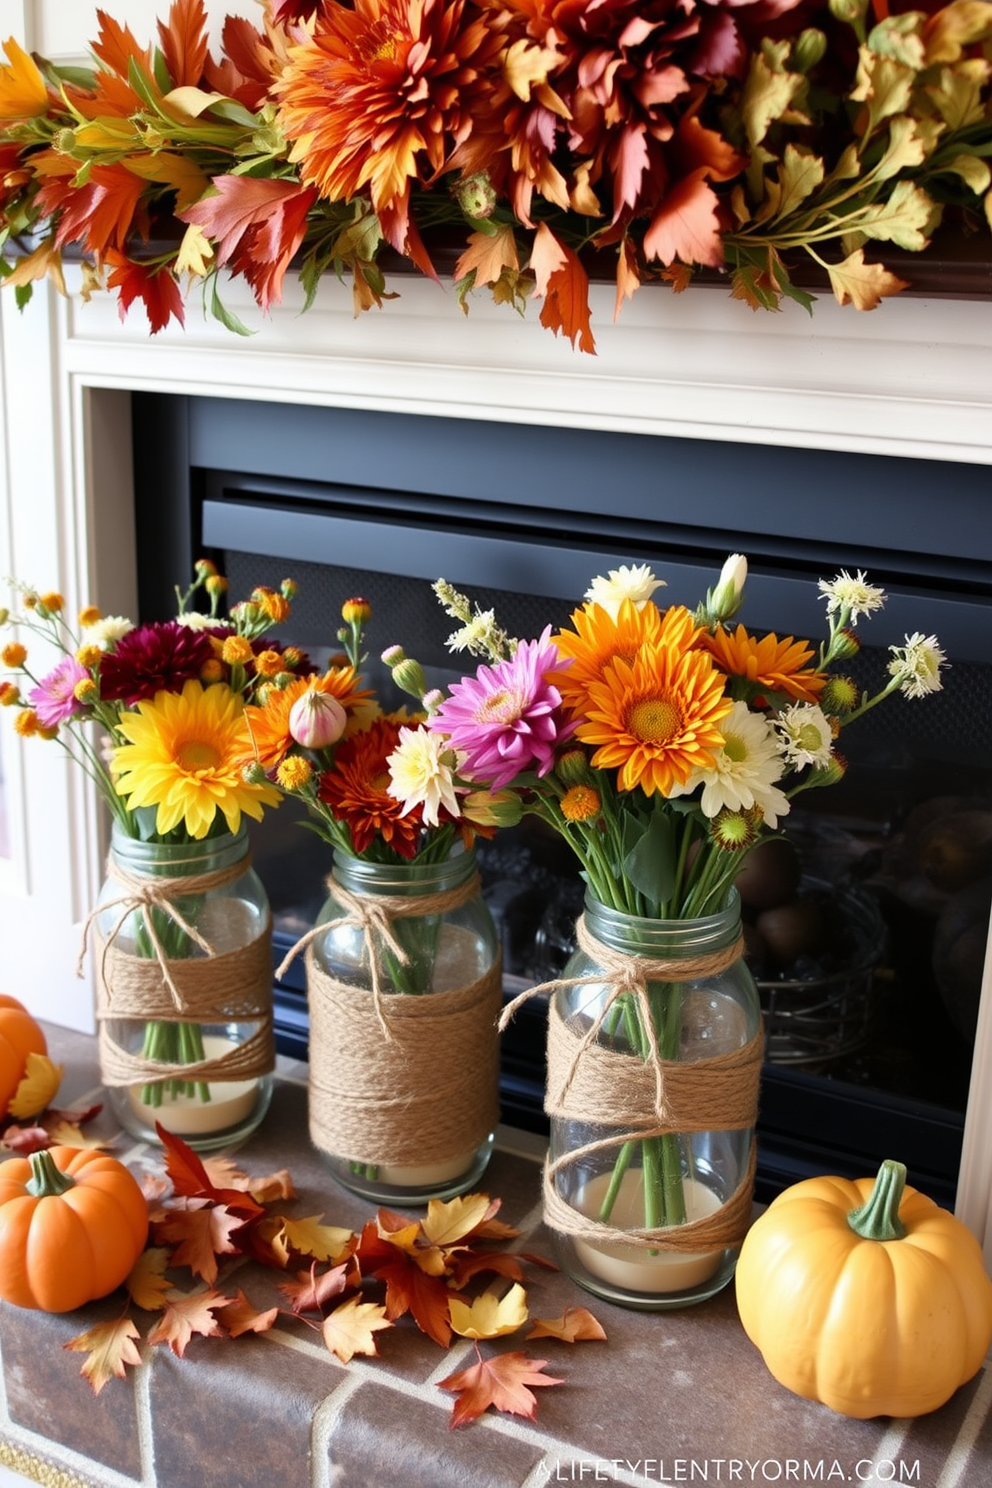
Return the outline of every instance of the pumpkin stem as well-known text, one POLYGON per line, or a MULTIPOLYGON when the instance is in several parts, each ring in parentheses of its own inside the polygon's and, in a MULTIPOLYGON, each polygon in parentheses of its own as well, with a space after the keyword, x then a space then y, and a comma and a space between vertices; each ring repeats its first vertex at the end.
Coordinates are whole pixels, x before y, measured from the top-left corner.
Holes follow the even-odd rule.
POLYGON ((56 1165, 48 1149, 29 1154, 29 1161, 32 1171, 32 1177, 25 1185, 25 1190, 33 1196, 38 1198, 61 1195, 76 1186, 76 1180, 70 1175, 62 1172, 56 1165))
POLYGON ((862 1238, 877 1241, 890 1241, 904 1238, 907 1233, 906 1227, 899 1218, 898 1212, 903 1195, 907 1173, 905 1165, 893 1160, 884 1160, 881 1165, 871 1193, 865 1203, 848 1214, 847 1219, 852 1230, 862 1238))

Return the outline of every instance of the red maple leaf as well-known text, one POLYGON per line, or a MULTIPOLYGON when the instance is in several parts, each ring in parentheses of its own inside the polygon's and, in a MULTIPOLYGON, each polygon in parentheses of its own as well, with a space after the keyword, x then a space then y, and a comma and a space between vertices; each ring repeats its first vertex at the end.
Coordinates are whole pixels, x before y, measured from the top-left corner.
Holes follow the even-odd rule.
POLYGON ((478 1363, 455 1373, 438 1383, 440 1387, 458 1394, 449 1424, 451 1428, 476 1419, 491 1406, 499 1411, 516 1414, 534 1421, 536 1412, 536 1398, 529 1387, 552 1386, 563 1382, 559 1379, 541 1374, 548 1361, 531 1359, 520 1351, 483 1359, 476 1345, 478 1363))
POLYGON ((210 89, 240 102, 251 111, 259 110, 268 97, 274 56, 264 37, 246 17, 227 16, 222 31, 223 56, 218 62, 208 55, 204 70, 204 83, 210 89))
POLYGON ((150 49, 140 47, 131 31, 102 10, 97 10, 96 14, 100 29, 97 40, 91 44, 91 50, 110 70, 122 78, 127 80, 131 62, 136 61, 146 73, 151 67, 150 49))
POLYGON ((193 1199, 205 1199, 216 1204, 224 1205, 243 1214, 260 1215, 265 1211, 243 1188, 220 1186, 215 1184, 201 1159, 182 1139, 156 1123, 156 1131, 166 1153, 166 1170, 177 1195, 193 1199))
POLYGON ((173 0, 167 22, 158 21, 158 33, 167 68, 174 86, 195 86, 200 82, 207 54, 206 17, 203 0, 173 0))
POLYGON ((56 246, 77 242, 99 259, 112 247, 124 251, 129 236, 136 231, 147 237, 146 217, 140 201, 147 184, 122 164, 94 166, 86 183, 78 186, 72 176, 58 173, 49 174, 36 199, 44 215, 58 218, 56 246))
POLYGON ((199 225, 215 241, 217 261, 247 278, 263 311, 280 299, 284 274, 306 231, 307 214, 317 198, 316 189, 291 181, 253 178, 223 174, 214 178, 216 192, 177 214, 181 220, 199 225))

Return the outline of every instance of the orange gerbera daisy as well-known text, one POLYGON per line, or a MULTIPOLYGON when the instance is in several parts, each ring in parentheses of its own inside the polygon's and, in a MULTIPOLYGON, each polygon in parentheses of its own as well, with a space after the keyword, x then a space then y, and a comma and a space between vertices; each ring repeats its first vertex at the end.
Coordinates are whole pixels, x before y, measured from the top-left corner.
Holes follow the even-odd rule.
POLYGON ((615 618, 599 604, 589 602, 573 612, 571 618, 575 633, 564 631, 552 637, 561 657, 570 659, 571 665, 566 669, 549 674, 549 679, 558 689, 566 706, 578 713, 585 713, 588 707, 590 683, 603 681, 607 668, 618 658, 631 664, 642 649, 653 647, 663 640, 669 645, 689 651, 696 629, 685 607, 673 606, 662 615, 652 601, 639 607, 630 600, 624 600, 615 618))
POLYGON ((590 764, 597 769, 618 769, 617 784, 622 792, 640 787, 647 794, 669 795, 674 786, 684 784, 693 770, 710 767, 723 738, 718 722, 729 713, 733 702, 724 694, 725 680, 704 650, 688 650, 664 637, 652 645, 641 649, 631 663, 619 656, 605 670, 602 680, 590 682, 587 718, 577 729, 578 739, 597 747, 590 764))
POLYGON ((797 641, 791 636, 781 640, 773 633, 757 638, 749 634, 741 623, 732 633, 720 625, 713 635, 703 634, 697 643, 710 653, 719 669, 729 676, 744 678, 756 688, 784 694, 799 701, 816 702, 827 681, 826 675, 806 665, 814 655, 814 649, 806 641, 797 641))
POLYGON ((403 803, 389 793, 390 778, 388 759, 400 742, 400 724, 385 715, 379 715, 367 729, 355 734, 341 744, 336 752, 333 769, 321 775, 318 795, 348 831, 356 854, 365 854, 378 837, 405 859, 415 857, 422 825, 422 809, 407 811, 403 803))
POLYGON ((289 727, 289 715, 296 700, 309 688, 332 695, 347 712, 370 697, 370 691, 357 686, 357 674, 352 666, 330 668, 323 676, 297 677, 285 687, 271 692, 264 706, 250 705, 244 709, 254 751, 253 757, 268 771, 276 767, 294 743, 289 727))

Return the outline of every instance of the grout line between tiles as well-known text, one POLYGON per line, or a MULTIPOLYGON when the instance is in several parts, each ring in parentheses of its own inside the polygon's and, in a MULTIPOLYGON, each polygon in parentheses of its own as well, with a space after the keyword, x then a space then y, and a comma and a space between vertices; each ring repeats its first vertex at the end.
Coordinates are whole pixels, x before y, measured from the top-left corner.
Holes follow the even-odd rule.
POLYGON ((948 1454, 945 1465, 934 1488, 955 1488, 963 1479, 963 1475, 970 1461, 971 1453, 982 1427, 986 1423, 992 1399, 992 1371, 985 1369, 980 1383, 948 1454))

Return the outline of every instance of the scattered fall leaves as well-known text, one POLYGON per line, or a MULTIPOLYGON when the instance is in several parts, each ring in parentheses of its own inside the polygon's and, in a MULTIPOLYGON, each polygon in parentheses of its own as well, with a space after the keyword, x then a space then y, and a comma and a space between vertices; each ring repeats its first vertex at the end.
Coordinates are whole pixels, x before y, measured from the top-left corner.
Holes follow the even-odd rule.
MULTIPOLYGON (((547 1363, 519 1351, 483 1358, 479 1343, 519 1332, 529 1320, 524 1268, 551 1264, 541 1258, 498 1247, 518 1238, 519 1231, 498 1217, 501 1201, 481 1193, 430 1202, 420 1218, 382 1208, 357 1232, 327 1223, 321 1213, 297 1217, 272 1207, 297 1198, 292 1178, 285 1170, 261 1177, 246 1175, 227 1157, 200 1158, 181 1139, 159 1127, 164 1150, 164 1174, 147 1174, 143 1186, 149 1206, 150 1241, 124 1284, 127 1299, 123 1314, 87 1329, 64 1346, 85 1356, 80 1372, 96 1393, 141 1361, 141 1347, 165 1346, 181 1359, 195 1338, 232 1338, 269 1331, 281 1316, 314 1329, 330 1354, 342 1363, 379 1354, 377 1335, 393 1328, 405 1317, 443 1349, 462 1338, 474 1341, 477 1362, 440 1382, 456 1396, 449 1423, 452 1428, 472 1421, 489 1408, 535 1418, 535 1389, 563 1382, 543 1372, 547 1363), (282 1274, 276 1285, 283 1303, 260 1308, 234 1280, 245 1257, 282 1274), (131 1311, 152 1315, 143 1332, 131 1311)), ((528 1336, 569 1342, 606 1338, 603 1328, 587 1309, 575 1306, 556 1319, 534 1319, 528 1336)))

